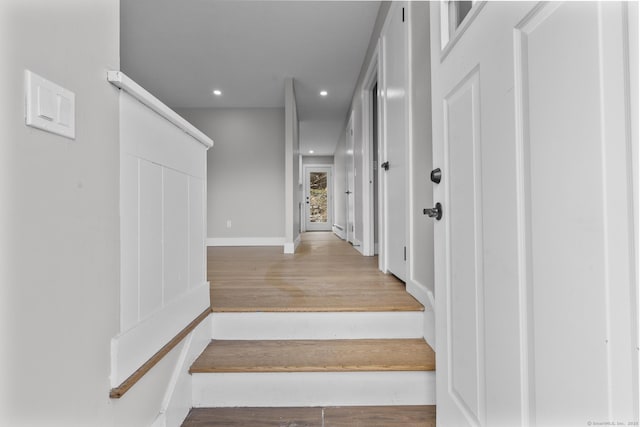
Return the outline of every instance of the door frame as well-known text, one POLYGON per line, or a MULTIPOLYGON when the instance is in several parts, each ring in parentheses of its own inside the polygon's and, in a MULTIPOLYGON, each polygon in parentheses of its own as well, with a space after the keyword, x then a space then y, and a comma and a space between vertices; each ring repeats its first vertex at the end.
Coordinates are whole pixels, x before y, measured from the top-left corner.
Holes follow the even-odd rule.
POLYGON ((355 225, 356 221, 355 208, 355 158, 355 151, 354 118, 354 113, 353 109, 350 113, 345 135, 346 141, 345 146, 346 150, 345 163, 346 195, 346 241, 355 245, 355 225))
POLYGON ((302 183, 303 203, 302 201, 303 209, 302 208, 303 214, 301 221, 301 226, 302 232, 311 231, 331 231, 333 226, 333 218, 335 217, 334 206, 334 194, 333 182, 334 166, 330 164, 315 164, 312 163, 303 165, 302 183), (328 213, 327 222, 328 226, 327 230, 309 230, 307 227, 308 212, 309 212, 308 206, 306 202, 308 187, 308 174, 311 169, 329 169, 329 173, 327 181, 327 209, 328 213))
MULTIPOLYGON (((372 93, 373 89, 378 82, 379 64, 379 54, 380 44, 378 40, 364 78, 361 96, 362 108, 363 164, 362 188, 366 189, 363 193, 363 244, 363 255, 372 256, 376 254, 375 239, 375 225, 381 230, 381 211, 380 204, 381 196, 380 173, 378 177, 377 186, 373 183, 374 169, 378 169, 378 164, 374 164, 373 156, 374 132, 372 119, 373 109, 373 98, 372 93), (378 206, 374 206, 374 192, 378 192, 378 206), (378 224, 374 224, 374 212, 377 208, 378 212, 378 224)), ((380 158, 380 127, 381 123, 380 102, 378 101, 377 115, 378 159, 380 158)))

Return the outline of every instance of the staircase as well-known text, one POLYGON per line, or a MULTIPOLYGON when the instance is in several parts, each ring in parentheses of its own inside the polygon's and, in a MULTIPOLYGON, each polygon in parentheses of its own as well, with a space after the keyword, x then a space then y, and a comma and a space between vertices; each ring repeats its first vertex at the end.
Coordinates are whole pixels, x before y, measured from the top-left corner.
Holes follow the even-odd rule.
POLYGON ((191 367, 193 408, 182 426, 248 425, 327 426, 349 425, 378 426, 408 425, 435 426, 435 357, 423 336, 423 307, 404 291, 403 283, 376 270, 375 259, 363 257, 349 245, 328 233, 306 233, 297 255, 292 258, 264 248, 210 248, 209 271, 212 284, 212 341, 191 367))

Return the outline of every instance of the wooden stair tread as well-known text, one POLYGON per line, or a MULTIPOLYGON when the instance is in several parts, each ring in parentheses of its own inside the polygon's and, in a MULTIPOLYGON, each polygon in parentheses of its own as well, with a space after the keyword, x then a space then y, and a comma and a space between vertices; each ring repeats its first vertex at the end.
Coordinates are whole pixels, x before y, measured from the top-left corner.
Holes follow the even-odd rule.
POLYGON ((316 427, 328 426, 337 427, 346 426, 387 427, 436 427, 436 406, 379 406, 335 407, 273 408, 196 408, 192 409, 181 427, 251 426, 255 427, 278 426, 303 426, 316 427))
POLYGON ((253 372, 295 372, 382 371, 431 371, 435 369, 435 353, 423 339, 360 339, 358 340, 257 340, 253 341, 213 340, 190 368, 190 373, 253 372))

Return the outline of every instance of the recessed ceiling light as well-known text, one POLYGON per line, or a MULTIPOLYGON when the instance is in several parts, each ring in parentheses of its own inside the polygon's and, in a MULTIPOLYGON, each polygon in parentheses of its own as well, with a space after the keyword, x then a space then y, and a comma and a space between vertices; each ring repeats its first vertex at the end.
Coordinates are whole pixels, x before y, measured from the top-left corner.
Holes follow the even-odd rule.
POLYGON ((309 150, 309 154, 314 154, 314 150, 309 150))
POLYGON ((322 90, 320 93, 320 95, 324 97, 328 95, 328 92, 326 90, 322 90))
POLYGON ((213 95, 217 96, 221 96, 222 94, 221 90, 216 89, 214 90, 213 91, 213 95))

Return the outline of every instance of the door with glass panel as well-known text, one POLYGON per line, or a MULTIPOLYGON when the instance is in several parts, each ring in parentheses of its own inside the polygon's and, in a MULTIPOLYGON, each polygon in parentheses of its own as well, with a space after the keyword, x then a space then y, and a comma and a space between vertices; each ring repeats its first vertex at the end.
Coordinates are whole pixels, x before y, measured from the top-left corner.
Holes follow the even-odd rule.
POLYGON ((308 231, 330 231, 332 228, 332 175, 330 166, 308 166, 304 168, 305 178, 305 229, 308 231))
POLYGON ((438 426, 582 426, 596 424, 638 424, 638 320, 637 252, 634 246, 637 167, 637 141, 629 131, 637 128, 637 59, 637 6, 632 2, 494 2, 449 1, 431 3, 431 68, 433 119, 433 166, 441 172, 432 176, 434 205, 424 212, 434 217, 436 345, 438 426))

